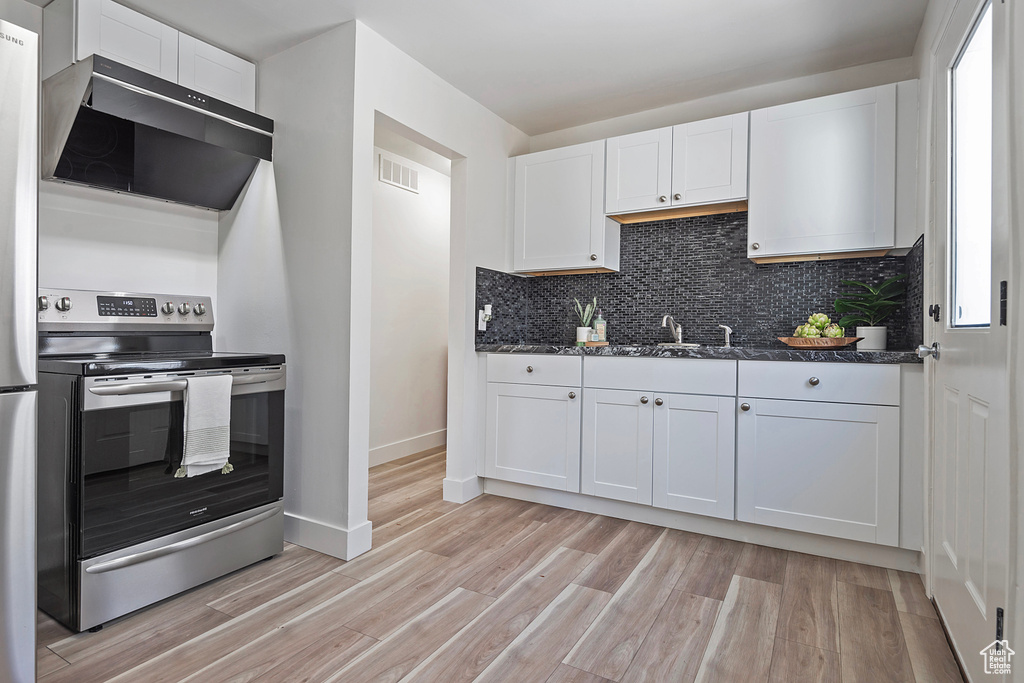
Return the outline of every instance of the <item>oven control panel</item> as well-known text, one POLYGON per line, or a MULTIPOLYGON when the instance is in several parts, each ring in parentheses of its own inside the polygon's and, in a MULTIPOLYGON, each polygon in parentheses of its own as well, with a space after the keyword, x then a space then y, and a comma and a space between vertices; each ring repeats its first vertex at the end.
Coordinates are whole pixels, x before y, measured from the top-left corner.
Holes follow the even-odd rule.
POLYGON ((37 303, 37 315, 40 331, 112 332, 129 331, 211 331, 214 325, 212 299, 205 296, 174 295, 150 293, 110 292, 39 288, 37 303))

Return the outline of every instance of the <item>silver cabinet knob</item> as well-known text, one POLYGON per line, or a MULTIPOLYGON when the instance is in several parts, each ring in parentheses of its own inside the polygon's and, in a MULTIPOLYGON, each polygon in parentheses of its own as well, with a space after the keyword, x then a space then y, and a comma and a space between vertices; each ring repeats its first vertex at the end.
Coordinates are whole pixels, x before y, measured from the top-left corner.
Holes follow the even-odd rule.
POLYGON ((740 405, 740 409, 745 412, 750 410, 751 407, 749 403, 743 403, 740 405))
POLYGON ((165 315, 169 315, 173 313, 175 309, 174 302, 168 301, 162 305, 161 310, 165 315))
POLYGON ((649 401, 648 397, 644 396, 640 398, 640 400, 641 404, 645 404, 646 405, 649 401))
POLYGON ((526 370, 527 370, 528 373, 532 373, 534 370, 535 369, 531 366, 527 366, 526 370))
POLYGON ((655 405, 660 406, 662 406, 664 402, 663 399, 659 398, 656 398, 655 401, 655 405))
POLYGON ((819 378, 815 377, 811 377, 810 379, 809 377, 808 383, 812 386, 817 386, 821 383, 820 382, 819 378))
POLYGON ((667 201, 667 196, 665 195, 661 195, 658 197, 658 201, 663 203, 667 201))
POLYGON ((193 311, 196 316, 201 316, 205 314, 206 310, 205 304, 198 303, 193 307, 193 311))
POLYGON ((191 311, 191 304, 187 302, 184 302, 178 306, 178 313, 181 315, 188 315, 191 311))
POLYGON ((673 199, 677 201, 682 199, 682 197, 681 193, 676 193, 673 195, 673 199))
POLYGON ((752 250, 758 250, 760 246, 759 243, 753 243, 751 246, 752 250))
POLYGON ((590 260, 592 261, 596 261, 598 258, 597 254, 591 254, 590 256, 590 260))
POLYGON ((72 300, 68 297, 60 297, 56 302, 55 306, 58 311, 65 312, 71 310, 72 306, 72 300))
POLYGON ((568 396, 570 400, 571 399, 575 399, 576 397, 576 393, 574 392, 569 392, 568 396))
POLYGON ((50 306, 49 298, 45 296, 38 296, 38 310, 43 311, 48 310, 50 306))

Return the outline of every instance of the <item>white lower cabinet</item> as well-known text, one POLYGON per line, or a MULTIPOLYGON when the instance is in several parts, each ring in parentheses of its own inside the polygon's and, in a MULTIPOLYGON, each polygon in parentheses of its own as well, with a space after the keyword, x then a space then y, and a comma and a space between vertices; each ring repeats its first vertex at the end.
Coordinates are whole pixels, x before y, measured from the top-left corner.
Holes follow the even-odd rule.
POLYGON ((808 401, 778 400, 740 397, 737 423, 736 518, 742 521, 896 547, 899 541, 900 443, 898 406, 846 404, 808 401))
POLYGON ((583 441, 581 483, 581 492, 606 498, 650 505, 652 501, 652 477, 654 406, 651 395, 644 392, 587 388, 584 394, 583 441))
POLYGON ((653 485, 653 506, 726 519, 734 519, 735 431, 735 397, 665 394, 656 394, 654 398, 653 485))
POLYGON ((580 491, 580 472, 579 468, 581 401, 579 388, 542 385, 489 382, 487 390, 486 453, 486 476, 513 482, 573 492, 580 491))

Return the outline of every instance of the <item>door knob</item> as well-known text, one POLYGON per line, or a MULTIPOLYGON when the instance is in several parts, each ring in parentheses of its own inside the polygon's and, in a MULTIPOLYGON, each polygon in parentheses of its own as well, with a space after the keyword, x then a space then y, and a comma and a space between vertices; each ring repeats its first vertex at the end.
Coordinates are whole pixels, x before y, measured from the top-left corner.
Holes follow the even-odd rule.
POLYGON ((749 403, 745 403, 741 404, 740 409, 745 412, 750 410, 751 407, 749 403))
POLYGON ((917 354, 919 358, 924 359, 931 355, 936 361, 940 359, 940 345, 938 342, 934 342, 931 346, 920 345, 917 350, 917 354))
POLYGON ((640 401, 641 403, 646 405, 649 401, 648 397, 644 396, 640 398, 640 401))

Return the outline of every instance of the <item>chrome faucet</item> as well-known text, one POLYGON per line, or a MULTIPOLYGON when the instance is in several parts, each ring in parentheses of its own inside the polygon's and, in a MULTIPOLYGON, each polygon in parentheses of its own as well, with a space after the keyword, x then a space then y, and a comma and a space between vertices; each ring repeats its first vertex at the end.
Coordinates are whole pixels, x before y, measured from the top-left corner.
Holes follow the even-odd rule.
POLYGON ((725 331, 725 341, 724 348, 731 348, 731 336, 734 330, 729 326, 721 324, 717 326, 725 331))
POLYGON ((682 344, 682 326, 676 323, 671 315, 664 315, 661 327, 669 327, 671 331, 676 344, 682 344))

